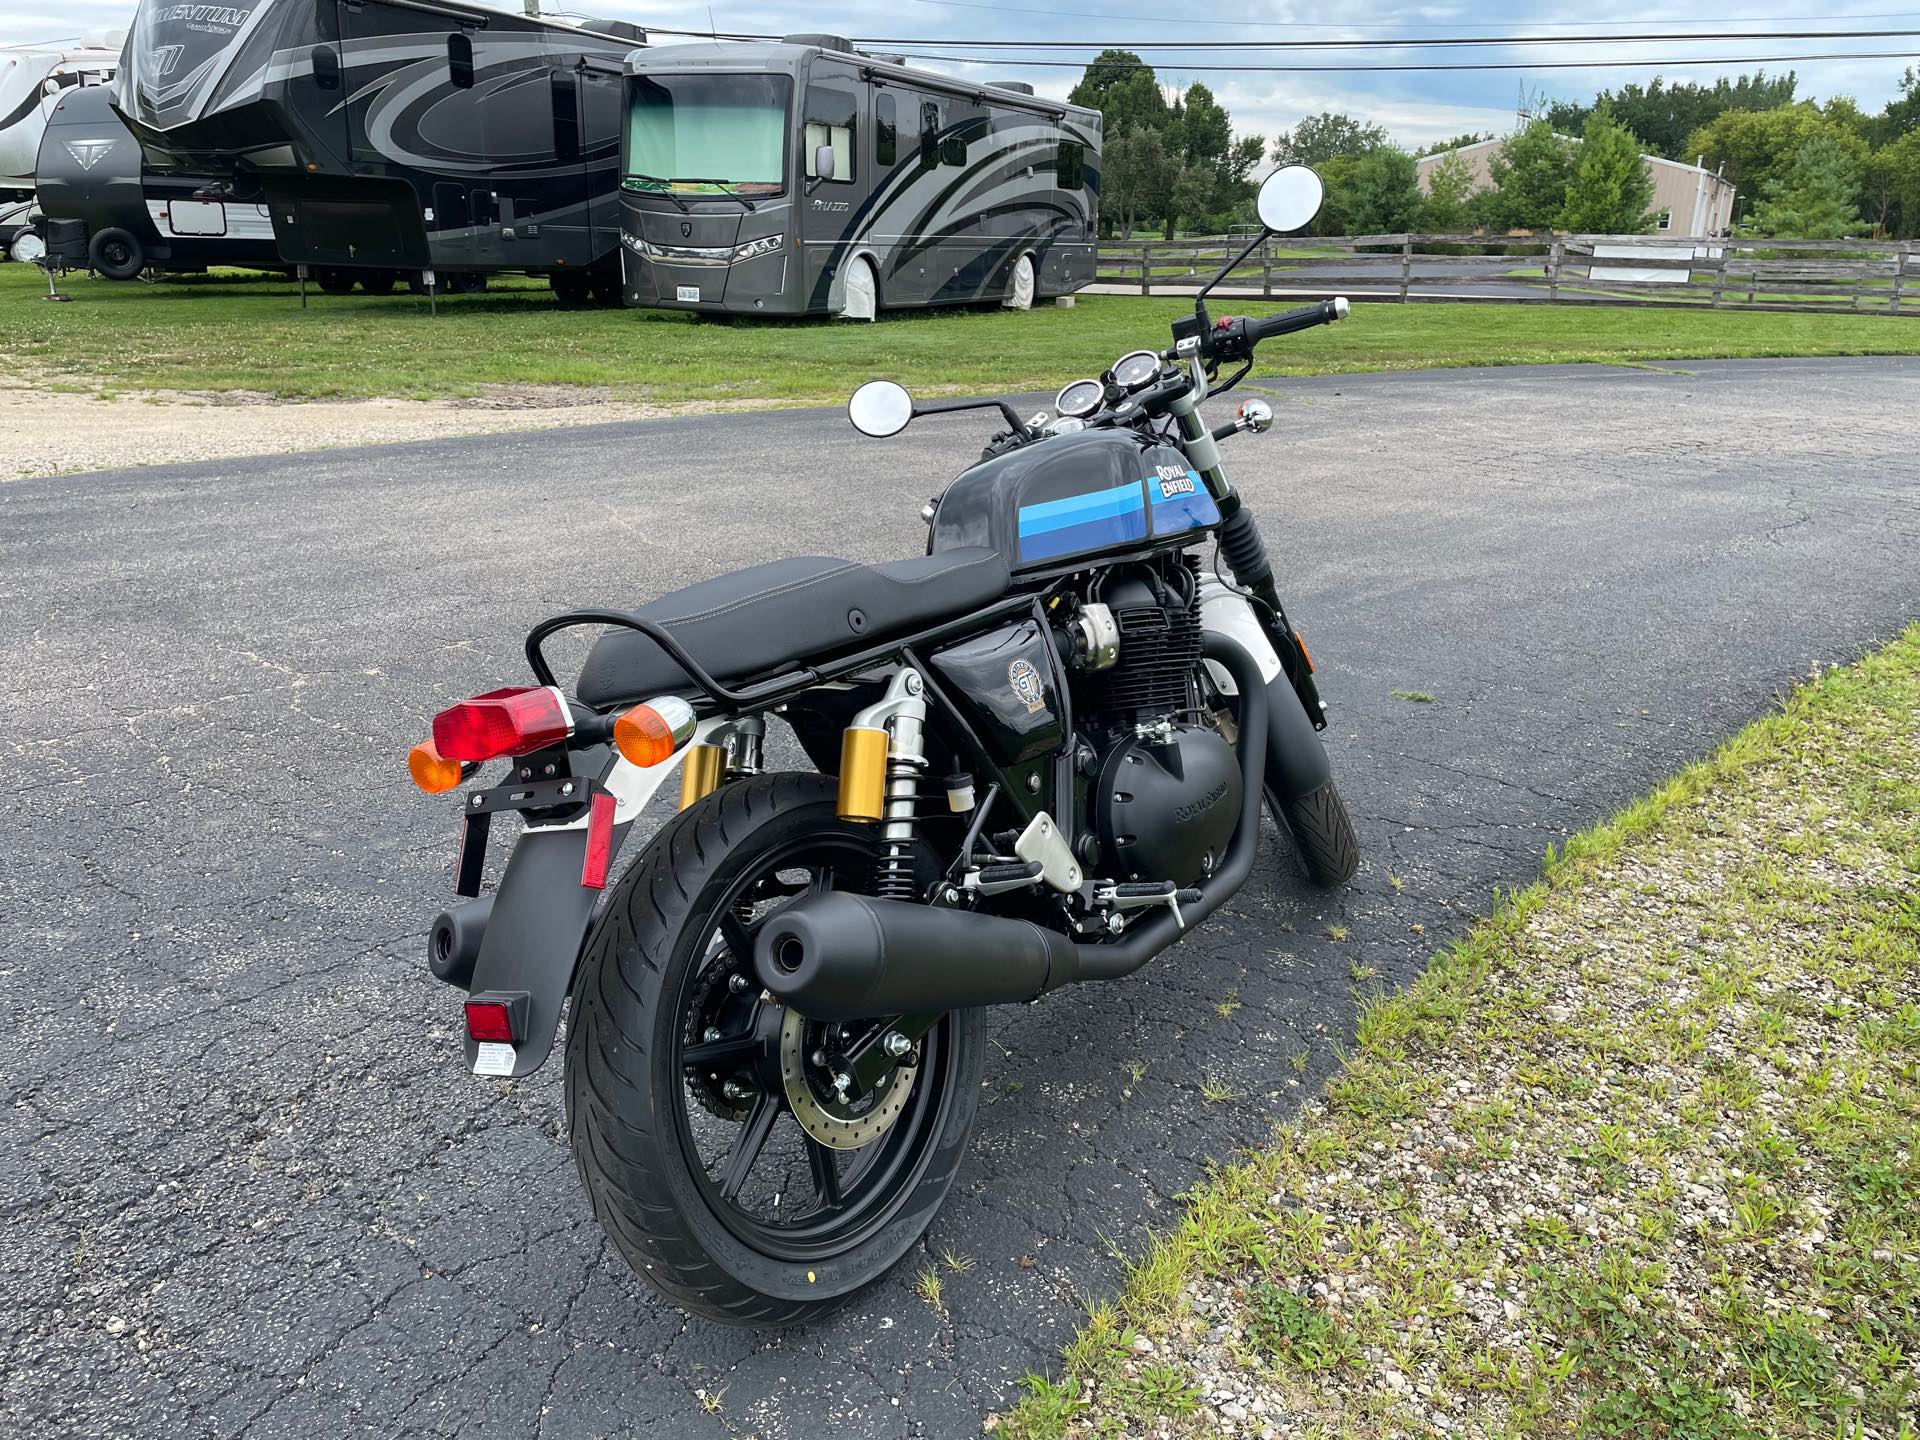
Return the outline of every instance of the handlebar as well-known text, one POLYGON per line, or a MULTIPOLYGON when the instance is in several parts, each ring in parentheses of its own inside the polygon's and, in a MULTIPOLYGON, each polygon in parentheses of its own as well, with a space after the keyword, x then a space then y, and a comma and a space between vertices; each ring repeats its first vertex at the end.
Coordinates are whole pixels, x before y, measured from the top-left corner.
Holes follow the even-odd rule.
POLYGON ((1349 312, 1349 301, 1341 297, 1261 319, 1244 321, 1245 338, 1250 348, 1267 339, 1344 319, 1349 312))

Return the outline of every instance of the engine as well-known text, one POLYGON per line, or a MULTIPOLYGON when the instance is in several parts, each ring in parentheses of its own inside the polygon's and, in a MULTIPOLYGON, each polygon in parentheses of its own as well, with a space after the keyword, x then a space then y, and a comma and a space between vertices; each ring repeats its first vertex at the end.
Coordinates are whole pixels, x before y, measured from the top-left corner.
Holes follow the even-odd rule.
POLYGON ((1202 640, 1197 559, 1167 557, 1107 572, 1091 582, 1069 627, 1076 667, 1071 686, 1076 724, 1089 743, 1080 767, 1085 781, 1086 822, 1081 832, 1097 840, 1100 853, 1081 856, 1091 871, 1117 881, 1194 885, 1211 873, 1224 854, 1238 821, 1242 795, 1241 771, 1233 747, 1207 722, 1197 689, 1202 640))

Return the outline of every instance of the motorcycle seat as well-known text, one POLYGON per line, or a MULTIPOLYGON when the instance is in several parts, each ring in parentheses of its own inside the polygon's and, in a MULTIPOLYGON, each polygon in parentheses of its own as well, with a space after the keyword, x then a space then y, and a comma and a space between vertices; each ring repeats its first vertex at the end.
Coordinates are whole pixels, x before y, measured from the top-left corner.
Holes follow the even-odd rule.
MULTIPOLYGON (((702 667, 726 684, 771 673, 789 665, 837 656, 955 617, 1000 599, 1012 584, 1006 562, 996 549, 962 546, 879 566, 814 555, 759 564, 668 593, 631 612, 664 627, 702 667)), ((693 688, 691 677, 653 640, 637 631, 609 628, 593 644, 578 678, 576 692, 582 701, 599 709, 693 688)))

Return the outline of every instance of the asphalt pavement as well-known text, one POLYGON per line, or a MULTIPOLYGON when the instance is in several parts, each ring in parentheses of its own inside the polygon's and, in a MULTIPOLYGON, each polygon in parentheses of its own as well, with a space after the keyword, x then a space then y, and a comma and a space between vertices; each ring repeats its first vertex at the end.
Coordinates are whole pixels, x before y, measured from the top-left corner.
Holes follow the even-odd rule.
POLYGON ((1363 990, 1404 982, 1508 888, 1532 878, 1545 845, 1617 808, 1766 709, 1796 676, 1859 656, 1920 614, 1920 360, 1830 360, 1464 371, 1274 383, 1275 430, 1228 445, 1228 465, 1259 516, 1335 717, 1326 739, 1366 850, 1357 883, 1334 896, 1307 890, 1274 832, 1254 881, 1218 918, 1134 978, 998 1014, 972 1155, 921 1252, 829 1323, 778 1335, 690 1322, 637 1281, 595 1228, 564 1145, 558 1065, 517 1086, 462 1072, 457 997, 426 976, 422 934, 451 885, 455 807, 409 786, 404 753, 445 703, 525 676, 519 637, 556 608, 625 602, 785 552, 884 560, 918 550, 921 501, 972 457, 990 422, 947 416, 876 443, 827 410, 697 418, 21 481, 0 490, 0 1019, 7 1057, 0 1212, 0 1433, 26 1437, 969 1436, 1042 1367, 1209 1163, 1259 1141, 1330 1073, 1363 990), (914 1292, 915 1273, 951 1258, 937 1311, 914 1292))

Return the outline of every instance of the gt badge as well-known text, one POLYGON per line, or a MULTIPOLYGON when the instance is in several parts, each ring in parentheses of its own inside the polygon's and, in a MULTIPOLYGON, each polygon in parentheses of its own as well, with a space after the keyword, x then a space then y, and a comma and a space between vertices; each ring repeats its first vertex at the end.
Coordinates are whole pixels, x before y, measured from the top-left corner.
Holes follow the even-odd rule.
POLYGON ((1015 698, 1025 706, 1029 713, 1037 713, 1045 707, 1045 698, 1043 682, 1039 672, 1033 664, 1024 658, 1017 658, 1008 665, 1008 677, 1015 698))

